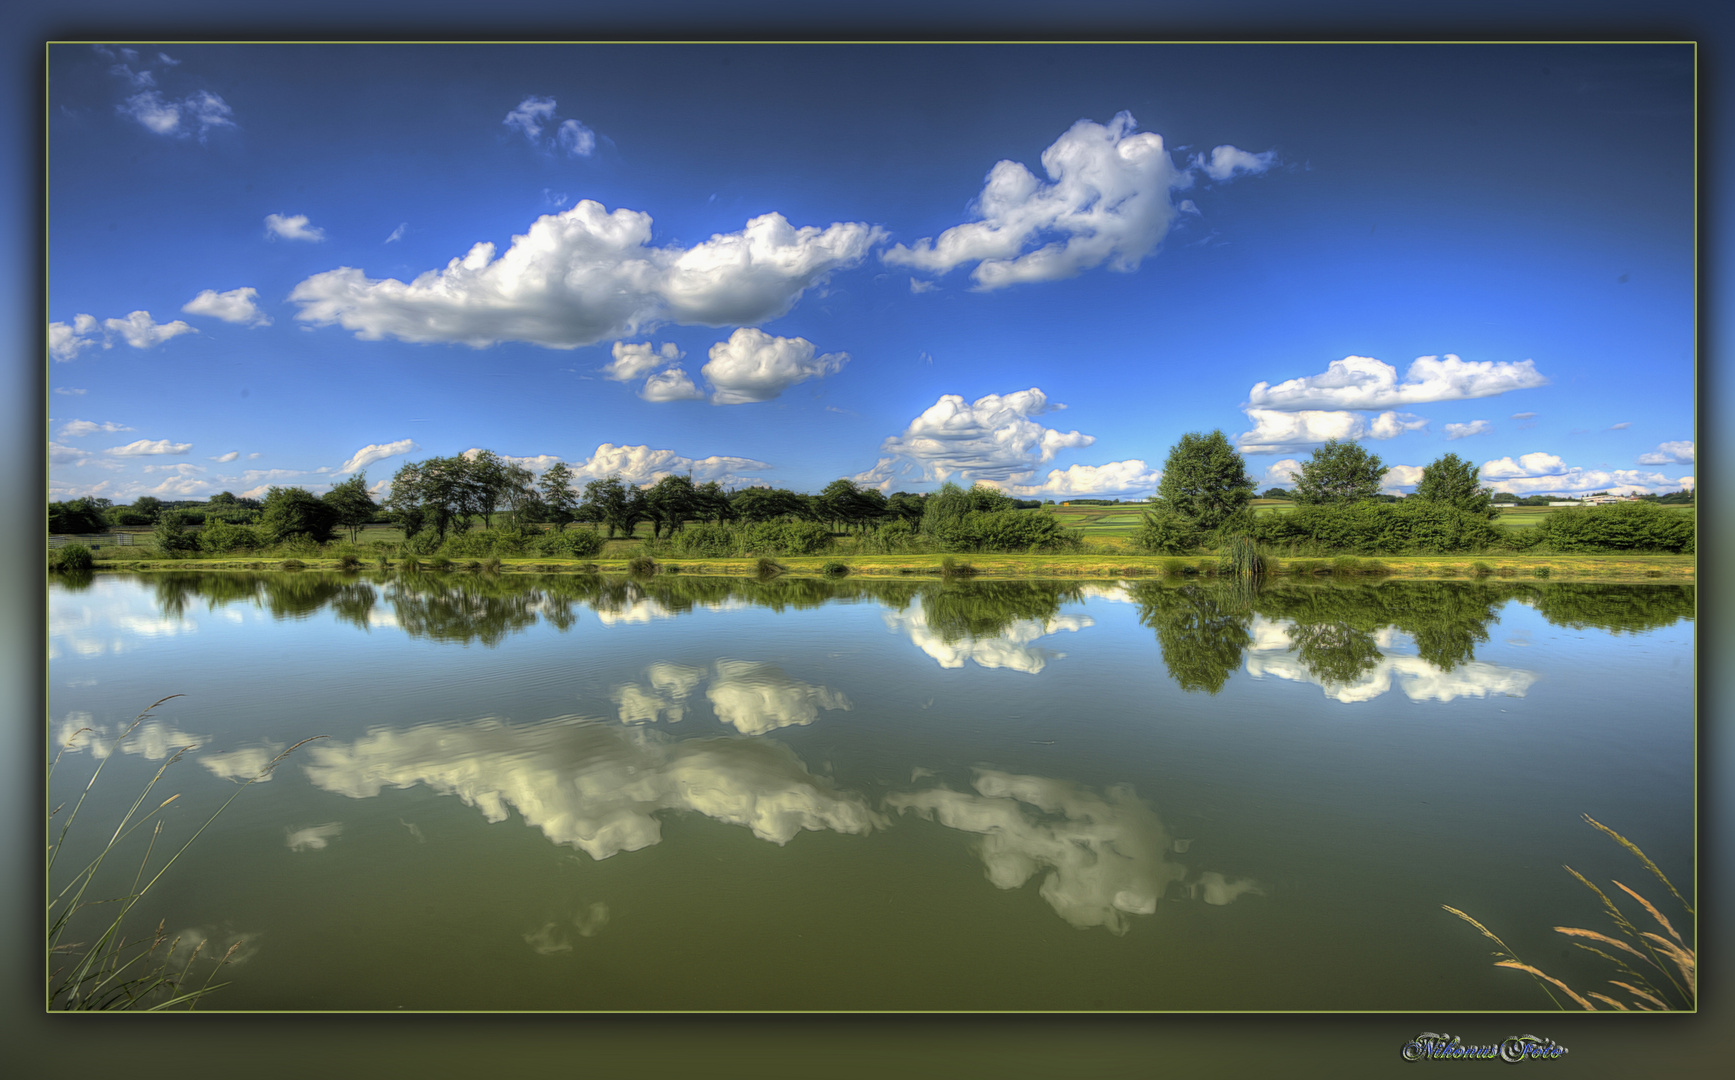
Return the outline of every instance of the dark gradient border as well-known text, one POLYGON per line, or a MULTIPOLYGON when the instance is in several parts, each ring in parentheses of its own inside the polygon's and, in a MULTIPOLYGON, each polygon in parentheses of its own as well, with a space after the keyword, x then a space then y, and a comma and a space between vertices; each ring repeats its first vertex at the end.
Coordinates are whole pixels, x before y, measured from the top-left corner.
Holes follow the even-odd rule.
POLYGON ((1728 287, 1719 271, 1735 235, 1720 206, 1735 169, 1735 106, 1723 56, 1735 45, 1735 17, 1699 0, 1534 0, 1518 8, 1503 0, 1394 4, 1387 0, 1219 0, 1212 4, 1171 0, 955 0, 887 0, 826 4, 803 0, 643 0, 634 7, 563 0, 509 0, 486 9, 459 0, 317 0, 239 16, 233 0, 172 0, 142 8, 123 0, 64 0, 16 8, 3 15, 7 88, 0 186, 11 206, 13 252, 0 279, 0 308, 11 349, 0 394, 13 469, 0 470, 0 567, 0 658, 12 706, 2 728, 11 827, 0 832, 7 885, 0 893, 3 1053, 33 1078, 73 1069, 192 1075, 215 1069, 270 1075, 437 1076, 527 1071, 553 1076, 981 1076, 1108 1077, 1375 1076, 1407 1068, 1398 1050, 1422 1030, 1452 1033, 1475 1045, 1532 1032, 1570 1048, 1550 1074, 1679 1077, 1727 1075, 1735 1042, 1728 943, 1733 915, 1716 901, 1732 894, 1728 786, 1735 778, 1735 745, 1724 732, 1732 645, 1721 624, 1732 589, 1714 557, 1702 561, 1698 642, 1700 745, 1700 952, 1710 958, 1701 979, 1701 1011, 1694 1016, 1432 1014, 1015 1016, 339 1016, 47 1017, 41 1013, 40 834, 44 643, 40 506, 46 481, 44 386, 44 43, 49 40, 1197 40, 1698 41, 1700 102, 1699 450, 1711 463, 1698 474, 1712 509, 1699 517, 1704 551, 1715 552, 1735 521, 1715 417, 1735 414, 1721 352, 1728 287))

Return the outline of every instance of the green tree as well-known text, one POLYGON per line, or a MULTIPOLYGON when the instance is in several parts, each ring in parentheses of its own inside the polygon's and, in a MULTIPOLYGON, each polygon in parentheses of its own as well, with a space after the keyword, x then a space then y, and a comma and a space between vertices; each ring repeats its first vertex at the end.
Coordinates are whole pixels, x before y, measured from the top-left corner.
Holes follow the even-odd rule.
POLYGON ((1492 508, 1493 493, 1479 484, 1479 468, 1449 452, 1426 466, 1413 497, 1426 501, 1447 504, 1464 511, 1493 519, 1498 513, 1492 508))
POLYGON ((152 496, 139 496, 131 506, 131 510, 136 514, 143 516, 146 524, 154 524, 165 508, 162 501, 152 496))
POLYGON ((711 480, 694 488, 694 508, 695 516, 706 521, 719 524, 734 517, 729 497, 717 480, 711 480))
POLYGON ((542 502, 550 521, 554 524, 556 533, 564 530, 564 525, 574 520, 578 500, 572 486, 572 473, 565 463, 556 461, 543 475, 539 483, 539 490, 542 502))
POLYGON ((653 539, 659 534, 672 537, 695 513, 695 492, 691 477, 671 474, 662 477, 644 493, 645 512, 653 521, 653 539))
POLYGON ((1302 464, 1295 479, 1294 501, 1303 505, 1317 505, 1354 502, 1377 495, 1385 468, 1378 456, 1371 454, 1354 440, 1339 440, 1333 439, 1315 449, 1309 460, 1302 464))
POLYGON ((1157 492, 1157 500, 1206 531, 1218 529, 1245 511, 1256 483, 1247 475, 1243 457, 1234 450, 1221 430, 1215 430, 1209 435, 1187 432, 1169 452, 1157 492))
POLYGON ((511 514, 513 526, 519 528, 525 523, 540 520, 542 505, 535 483, 534 473, 528 467, 516 462, 503 462, 499 469, 500 484, 495 493, 496 507, 503 506, 511 514))
POLYGON ((424 461, 405 463, 394 476, 386 507, 389 513, 404 526, 406 537, 414 534, 431 525, 442 542, 450 528, 466 531, 471 516, 482 513, 484 490, 477 481, 470 460, 460 457, 433 457, 424 461))
POLYGON ((587 483, 585 497, 580 509, 580 517, 606 524, 609 538, 613 537, 618 528, 627 537, 631 536, 637 523, 647 517, 648 509, 644 491, 624 481, 617 475, 587 483))
POLYGON ((919 494, 899 491, 892 494, 887 500, 887 513, 907 522, 912 526, 919 525, 923 517, 925 497, 919 494))
POLYGON ((731 507, 736 516, 750 523, 760 523, 787 516, 798 517, 806 514, 806 506, 802 497, 796 493, 788 490, 765 487, 749 487, 733 493, 730 500, 731 507))
POLYGON ((155 546, 161 552, 170 553, 197 549, 197 537, 186 532, 184 518, 179 512, 171 509, 159 513, 153 532, 155 546))
POLYGON ((1274 486, 1269 488, 1261 494, 1260 498, 1273 499, 1290 500, 1292 496, 1289 490, 1274 486))
POLYGON ((323 496, 323 500, 335 510, 335 523, 349 531, 351 542, 356 542, 360 528, 372 520, 379 508, 367 490, 364 472, 359 472, 347 480, 334 486, 323 496))
POLYGON ((279 543, 296 536, 306 536, 318 544, 331 540, 338 513, 337 509, 303 488, 271 486, 267 491, 261 517, 260 527, 269 543, 279 543))
POLYGON ((88 534, 106 531, 108 527, 104 512, 106 500, 94 500, 87 497, 64 502, 50 503, 48 509, 48 532, 63 534, 88 534))

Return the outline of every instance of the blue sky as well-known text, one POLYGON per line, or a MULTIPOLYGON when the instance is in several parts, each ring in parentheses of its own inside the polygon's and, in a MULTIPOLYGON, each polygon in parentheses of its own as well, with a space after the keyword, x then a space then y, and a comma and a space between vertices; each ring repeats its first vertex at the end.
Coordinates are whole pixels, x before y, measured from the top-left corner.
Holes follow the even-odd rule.
POLYGON ((1019 495, 1139 497, 1152 491, 1169 448, 1184 432, 1220 428, 1241 446, 1262 489, 1327 437, 1357 437, 1387 465, 1389 490, 1411 491, 1422 466, 1449 451, 1482 466, 1484 481, 1517 494, 1690 487, 1694 468, 1693 50, 1685 46, 188 46, 134 44, 54 46, 49 52, 49 495, 186 498, 293 483, 318 491, 362 468, 377 486, 405 461, 475 449, 644 483, 665 472, 813 491, 843 475, 892 491, 985 479, 1019 495))

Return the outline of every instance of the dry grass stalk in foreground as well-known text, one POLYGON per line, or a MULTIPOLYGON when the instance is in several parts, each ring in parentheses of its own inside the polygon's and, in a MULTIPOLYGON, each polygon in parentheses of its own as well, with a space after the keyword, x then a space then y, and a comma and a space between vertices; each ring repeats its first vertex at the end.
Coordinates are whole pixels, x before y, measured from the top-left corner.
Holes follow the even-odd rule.
MULTIPOLYGON (((1559 988, 1584 1010, 1599 1011, 1590 998, 1621 1011, 1670 1011, 1696 1008, 1696 951, 1650 901, 1618 880, 1612 883, 1639 904, 1668 936, 1637 928, 1603 890, 1567 865, 1566 871, 1597 895, 1623 939, 1599 932, 1576 927, 1554 927, 1555 931, 1570 938, 1583 939, 1619 950, 1616 954, 1577 940, 1572 943, 1611 962, 1622 977, 1608 980, 1612 986, 1624 992, 1627 1000, 1594 991, 1582 996, 1561 981, 1520 960, 1505 943, 1474 918, 1448 905, 1441 905, 1498 945, 1496 965, 1529 973, 1556 1004, 1561 1004, 1546 984, 1559 988)), ((1633 842, 1586 814, 1584 820, 1616 841, 1636 857, 1667 887, 1690 918, 1695 911, 1660 869, 1633 842)))
MULTIPOLYGON (((157 819, 144 855, 127 894, 104 899, 85 899, 99 870, 117 846, 180 797, 177 792, 141 815, 140 811, 163 774, 189 750, 184 746, 170 755, 135 799, 98 854, 48 899, 47 949, 49 964, 46 999, 49 1010, 143 1009, 153 1011, 184 1005, 191 1010, 200 998, 225 984, 212 985, 212 981, 241 944, 232 945, 196 990, 186 986, 204 944, 201 940, 183 962, 175 957, 181 938, 173 938, 159 961, 156 954, 166 938, 162 921, 148 946, 142 941, 127 942, 122 922, 142 898, 241 791, 264 778, 294 750, 317 736, 299 741, 276 756, 218 807, 158 869, 149 872, 150 859, 164 824, 157 819), (76 915, 102 903, 117 905, 114 916, 91 943, 63 941, 76 915), (70 958, 57 968, 55 960, 70 958)), ((52 871, 73 823, 112 754, 102 758, 48 849, 46 870, 52 891, 52 871)), ((157 701, 136 717, 115 741, 118 748, 161 704, 181 695, 171 695, 157 701)), ((73 733, 48 767, 50 778, 64 752, 85 729, 73 733)), ((64 807, 57 807, 48 814, 51 820, 64 807)))

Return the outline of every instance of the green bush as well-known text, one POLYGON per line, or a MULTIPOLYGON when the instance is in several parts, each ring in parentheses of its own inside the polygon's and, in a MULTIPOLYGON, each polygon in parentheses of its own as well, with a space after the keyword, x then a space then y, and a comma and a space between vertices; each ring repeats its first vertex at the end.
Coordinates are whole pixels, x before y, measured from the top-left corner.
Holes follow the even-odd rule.
POLYGON ((71 544, 62 548, 51 551, 49 557, 49 566, 51 570, 69 573, 83 573, 91 571, 94 563, 91 551, 83 545, 71 544))
POLYGON ((841 577, 849 574, 849 567, 844 563, 836 561, 828 561, 821 566, 821 575, 828 577, 841 577))
POLYGON ((167 511, 160 516, 153 531, 154 544, 159 552, 172 555, 182 552, 190 552, 198 549, 198 541, 196 535, 187 532, 184 526, 181 514, 174 511, 167 511))
POLYGON ((742 532, 741 549, 747 554, 770 555, 809 555, 821 553, 832 546, 833 538, 829 528, 814 522, 794 521, 773 521, 748 525, 742 532))
POLYGON ((1172 508, 1160 503, 1143 514, 1143 521, 1137 540, 1140 547, 1152 553, 1166 555, 1185 555, 1197 550, 1203 535, 1196 523, 1172 508))
POLYGON ((296 558, 316 557, 321 554, 321 546, 309 536, 303 534, 292 536, 281 542, 276 547, 277 552, 296 558))
POLYGON ((695 523, 684 527, 674 538, 675 547, 683 555, 702 558, 722 558, 738 554, 741 542, 740 531, 723 524, 695 523))
POLYGON ((1661 507, 1649 501, 1632 501, 1593 507, 1560 509, 1548 514, 1537 528, 1553 551, 1564 553, 1607 553, 1626 552, 1695 553, 1694 524, 1690 517, 1661 507))
POLYGON ((1545 535, 1540 527, 1497 527, 1501 534, 1501 546, 1513 551, 1522 552, 1536 549, 1544 543, 1545 535))
POLYGON ((428 569, 432 571, 441 572, 449 571, 453 565, 451 560, 443 556, 437 556, 430 559, 427 565, 428 569))
POLYGON ((1385 554, 1442 554, 1488 550, 1501 545, 1506 536, 1484 518, 1448 504, 1409 499, 1394 503, 1368 502, 1303 506, 1290 513, 1258 515, 1251 526, 1254 539, 1269 547, 1310 549, 1320 552, 1347 552, 1364 555, 1385 554))
POLYGON ((537 554, 552 557, 575 558, 591 558, 600 553, 605 539, 592 529, 574 528, 568 530, 546 533, 532 541, 530 546, 537 554))
POLYGON ((235 524, 217 518, 204 526, 197 536, 198 549, 211 554, 219 555, 242 551, 253 551, 265 545, 263 539, 256 530, 248 526, 235 524))
POLYGON ((658 566, 654 559, 645 555, 632 558, 628 563, 628 572, 634 576, 651 576, 657 574, 658 566))
POLYGON ((402 545, 402 551, 405 555, 414 556, 431 556, 441 547, 441 542, 437 533, 431 529, 423 529, 407 538, 402 545))
POLYGON ((1050 550, 1071 546, 1077 541, 1067 533, 1057 518, 1047 511, 1001 510, 971 510, 959 516, 939 519, 932 536, 950 548, 980 552, 1010 552, 1032 550, 1050 550))
POLYGON ((908 519, 896 518, 864 533, 857 540, 856 551, 861 553, 880 554, 899 554, 917 552, 925 547, 915 526, 908 519))
POLYGON ((771 559, 766 557, 761 557, 756 561, 755 572, 761 578, 769 578, 786 572, 787 568, 771 559))

